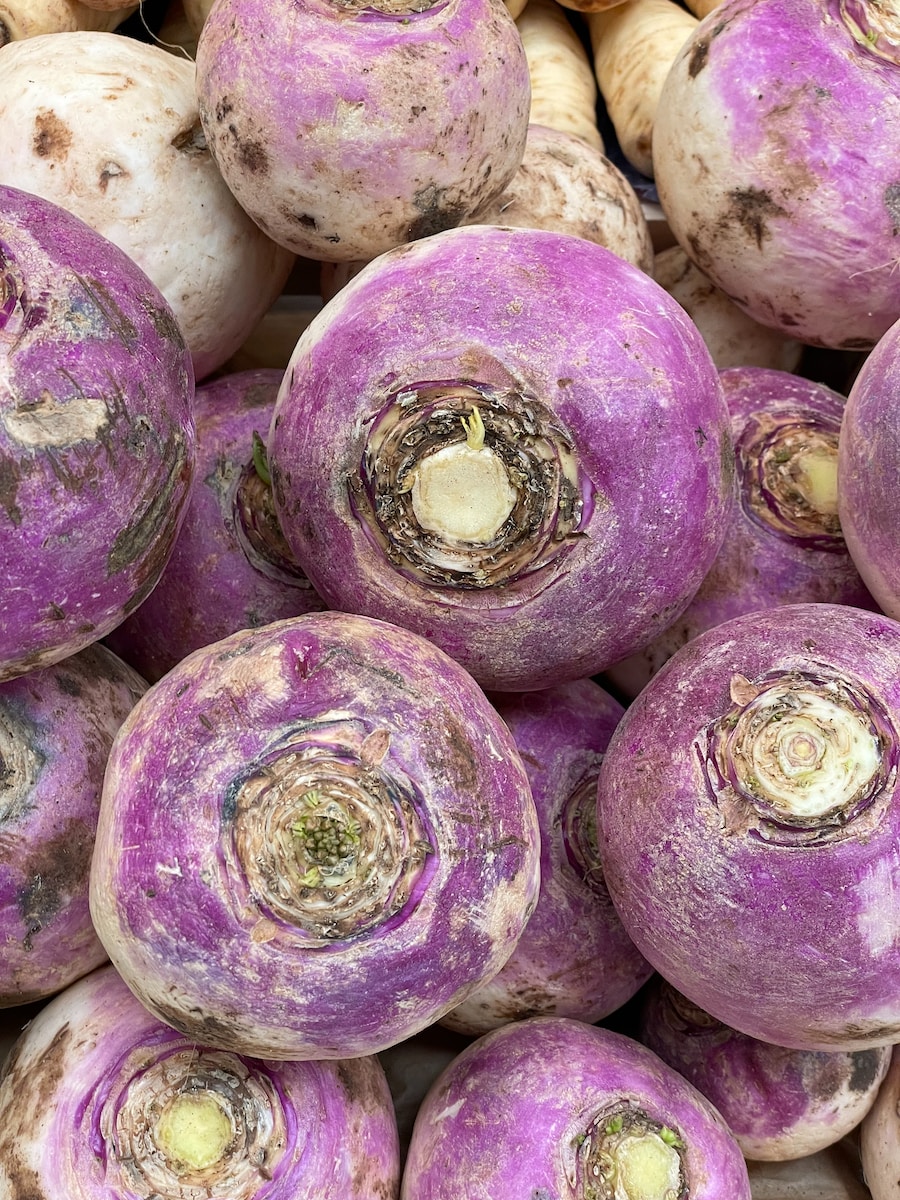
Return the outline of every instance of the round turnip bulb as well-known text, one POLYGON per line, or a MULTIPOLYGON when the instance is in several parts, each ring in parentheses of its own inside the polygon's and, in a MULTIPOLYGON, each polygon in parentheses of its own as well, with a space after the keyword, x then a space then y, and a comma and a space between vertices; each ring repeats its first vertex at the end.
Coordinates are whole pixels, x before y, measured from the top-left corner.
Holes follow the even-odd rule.
POLYGON ((164 568, 182 518, 194 467, 193 378, 191 359, 171 308, 143 271, 124 252, 71 213, 38 196, 0 185, 0 362, 3 374, 0 389, 0 560, 0 680, 56 662, 105 636, 149 594, 164 568))
POLYGON ((373 4, 325 0, 218 0, 203 25, 197 45, 197 86, 200 116, 209 146, 230 189, 255 222, 278 243, 307 258, 329 261, 368 260, 390 248, 454 226, 503 189, 523 157, 530 105, 530 84, 526 56, 514 21, 502 0, 448 0, 424 5, 417 0, 381 0, 373 4))
POLYGON ((378 1052, 433 1023, 499 970, 512 951, 537 899, 540 833, 527 775, 511 734, 470 675, 428 641, 388 623, 344 613, 319 612, 236 633, 190 654, 147 691, 115 738, 107 766, 90 885, 91 910, 98 935, 131 989, 161 1019, 204 1043, 275 1059, 335 1058, 378 1052))
POLYGON ((720 546, 734 498, 733 452, 720 379, 695 324, 648 275, 604 247, 571 235, 527 228, 464 226, 388 252, 372 261, 328 302, 302 334, 284 376, 268 441, 268 456, 280 525, 302 568, 330 607, 390 620, 434 641, 491 691, 529 691, 592 675, 649 641, 678 616, 702 581, 720 546))
POLYGON ((898 767, 900 744, 900 624, 881 614, 838 604, 795 604, 741 615, 699 635, 672 656, 625 711, 601 765, 598 789, 601 850, 606 881, 626 930, 657 971, 697 1006, 742 1033, 794 1049, 859 1051, 900 1041, 900 912, 893 900, 900 885, 898 767))

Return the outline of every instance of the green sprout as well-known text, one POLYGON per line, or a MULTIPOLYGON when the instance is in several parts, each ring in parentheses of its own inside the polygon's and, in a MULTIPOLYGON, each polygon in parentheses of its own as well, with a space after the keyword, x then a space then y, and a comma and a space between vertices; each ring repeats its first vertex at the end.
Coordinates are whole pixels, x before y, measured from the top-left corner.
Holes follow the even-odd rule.
POLYGON ((252 461, 258 476, 266 485, 271 485, 271 475, 268 466, 266 445, 258 431, 254 430, 252 436, 252 461))

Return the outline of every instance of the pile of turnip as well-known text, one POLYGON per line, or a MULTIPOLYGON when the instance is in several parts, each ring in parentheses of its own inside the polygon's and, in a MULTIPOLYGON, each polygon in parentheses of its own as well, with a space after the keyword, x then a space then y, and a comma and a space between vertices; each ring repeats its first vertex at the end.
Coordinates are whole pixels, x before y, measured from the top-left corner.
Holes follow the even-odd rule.
POLYGON ((0 1200, 890 1200, 900 1177, 900 256, 900 0, 146 0, 0 0, 0 1159, 0 1200))

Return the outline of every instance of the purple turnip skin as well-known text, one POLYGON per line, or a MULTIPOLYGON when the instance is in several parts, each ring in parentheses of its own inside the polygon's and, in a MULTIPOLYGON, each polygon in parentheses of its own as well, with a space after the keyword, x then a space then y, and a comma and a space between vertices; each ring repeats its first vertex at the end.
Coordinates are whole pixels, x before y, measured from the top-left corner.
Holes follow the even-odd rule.
POLYGON ((642 646, 675 619, 701 582, 721 543, 733 498, 733 456, 721 384, 703 340, 683 309, 648 276, 605 248, 561 232, 468 225, 389 252, 370 263, 329 301, 300 337, 284 378, 267 444, 276 506, 286 539, 328 606, 394 621, 434 641, 491 691, 528 691, 590 676, 642 646))
POLYGON ((647 1048, 622 1034, 565 1017, 535 1017, 499 1028, 475 1040, 442 1072, 421 1104, 414 1126, 401 1186, 401 1200, 547 1200, 617 1200, 625 1195, 650 1200, 750 1200, 746 1163, 722 1118, 699 1092, 647 1048), (627 1160, 629 1148, 640 1149, 667 1167, 665 1182, 637 1190, 627 1160), (611 1169, 620 1171, 619 1188, 632 1176, 632 1190, 617 1190, 611 1169))
POLYGON ((322 611, 235 634, 188 656, 150 689, 120 730, 109 757, 91 877, 91 908, 98 935, 128 984, 153 1013, 197 1040, 270 1058, 343 1057, 376 1052, 432 1024, 502 967, 535 905, 539 881, 539 831, 527 774, 509 731, 470 676, 432 644, 396 626, 349 614, 322 611))
POLYGON ((115 733, 147 686, 144 680, 106 648, 95 644, 56 664, 0 683, 0 892, 0 1007, 21 1005, 53 994, 106 960, 106 954, 93 929, 88 904, 89 873, 106 762, 115 733))
POLYGON ((848 549, 859 571, 883 611, 900 620, 900 537, 897 520, 897 482, 900 475, 900 425, 896 399, 900 385, 900 320, 891 327, 865 359, 849 391, 843 421, 838 464, 840 480, 839 514, 848 549))
POLYGON ((254 433, 265 439, 283 372, 264 368, 220 376, 197 387, 194 408, 197 443, 196 468, 185 515, 168 562, 155 589, 139 608, 107 637, 107 644, 153 683, 191 651, 235 632, 326 607, 286 546, 275 515, 270 490, 254 461, 254 433))
POLYGON ((878 607, 861 578, 843 538, 838 513, 840 491, 837 484, 840 433, 846 397, 824 385, 781 370, 747 366, 721 371, 735 448, 739 499, 717 558, 687 608, 673 625, 637 654, 610 669, 606 676, 631 699, 674 651, 701 632, 740 614, 790 603, 836 603, 871 609, 878 607))
POLYGON ((528 772, 541 830, 541 886, 538 902, 509 960, 491 980, 443 1018, 445 1027, 474 1036, 511 1021, 539 1015, 569 1016, 591 1023, 603 1019, 631 999, 653 972, 624 930, 605 887, 597 842, 596 813, 597 774, 609 739, 622 714, 623 706, 593 680, 581 680, 536 692, 494 695, 492 701, 513 735, 528 772))
POLYGON ((124 253, 71 214, 38 197, 0 185, 0 266, 4 298, 0 315, 0 529, 0 577, 4 583, 0 608, 0 681, 56 662, 106 635, 150 592, 160 575, 177 532, 191 480, 194 452, 193 401, 194 381, 190 357, 169 306, 149 279, 124 253))
POLYGON ((900 274, 896 271, 900 202, 895 148, 900 138, 898 41, 900 37, 900 10, 894 0, 726 0, 697 27, 680 51, 664 84, 654 126, 653 168, 660 201, 672 233, 698 267, 751 317, 803 342, 833 348, 870 349, 900 314, 900 274))
POLYGON ((873 1200, 895 1200, 898 1186, 897 1164, 900 1157, 900 1047, 893 1046, 889 1067, 874 1103, 862 1120, 859 1131, 859 1151, 866 1182, 873 1200))
POLYGON ((383 0, 369 5, 353 0, 218 0, 202 28, 197 47, 197 83, 201 121, 211 150, 228 185, 245 210, 273 240, 298 254, 323 261, 369 260, 385 250, 454 226, 504 189, 523 158, 531 95, 527 59, 514 21, 502 0, 447 0, 424 7, 415 0, 383 0), (257 53, 261 40, 271 49, 266 55, 257 53))
POLYGON ((742 615, 700 635, 673 655, 626 710, 601 765, 598 789, 602 856, 609 891, 630 936, 658 972, 700 1008, 745 1034, 789 1048, 829 1051, 867 1049, 900 1041, 900 911, 894 901, 900 881, 896 849, 900 814, 897 792, 900 710, 900 624, 881 614, 833 604, 800 604, 742 615))
POLYGON ((751 1038, 728 1027, 688 1001, 659 975, 643 995, 637 1037, 706 1096, 723 1116, 747 1159, 781 1161, 805 1157, 836 1143, 859 1125, 873 1104, 891 1058, 890 1046, 843 1052, 805 1051, 788 1049, 751 1038))
POLYGON ((283 1063, 260 1061, 243 1053, 218 1051, 188 1039, 157 1020, 144 1009, 109 964, 70 986, 41 1010, 15 1044, 0 1079, 0 1198, 10 1200, 27 1195, 33 1200, 165 1199, 260 1200, 267 1197, 313 1200, 329 1195, 346 1200, 396 1200, 400 1172, 398 1134, 385 1073, 374 1056, 334 1061, 283 1063))

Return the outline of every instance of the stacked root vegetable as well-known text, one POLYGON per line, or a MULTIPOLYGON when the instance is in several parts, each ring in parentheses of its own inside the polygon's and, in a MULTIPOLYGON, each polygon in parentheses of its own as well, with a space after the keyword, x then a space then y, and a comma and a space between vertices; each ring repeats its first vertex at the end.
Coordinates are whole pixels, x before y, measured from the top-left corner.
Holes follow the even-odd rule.
POLYGON ((775 1200, 888 1200, 900 1175, 900 498, 900 4, 895 0, 570 0, 445 0, 218 0, 161 9, 0 0, 0 837, 0 1004, 7 1019, 0 1084, 0 1200, 775 1200))

